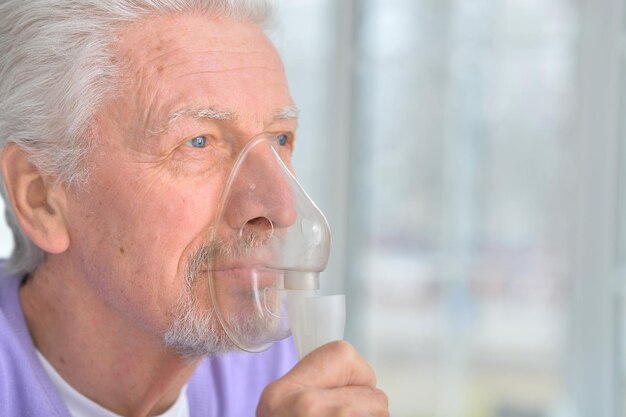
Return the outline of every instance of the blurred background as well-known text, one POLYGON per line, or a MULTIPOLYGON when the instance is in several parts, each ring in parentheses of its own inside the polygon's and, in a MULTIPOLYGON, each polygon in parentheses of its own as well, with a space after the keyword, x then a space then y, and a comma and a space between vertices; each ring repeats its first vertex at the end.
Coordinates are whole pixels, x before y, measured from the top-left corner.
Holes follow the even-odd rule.
MULTIPOLYGON (((328 293, 346 292, 348 305, 347 338, 370 360, 378 374, 379 386, 388 393, 393 417, 624 417, 625 372, 624 277, 626 254, 626 160, 620 155, 626 152, 626 33, 624 0, 279 0, 279 23, 271 34, 284 59, 292 93, 302 111, 295 165, 304 186, 326 214, 333 230, 333 254, 322 284, 328 293)), ((0 227, 0 258, 10 254, 13 239, 3 223, 0 227)))
POLYGON ((282 0, 274 39, 283 56, 293 95, 302 110, 295 164, 305 187, 327 215, 333 229, 334 249, 323 283, 329 292, 346 292, 349 310, 347 338, 361 350, 378 371, 379 385, 389 393, 393 417, 623 417, 624 382, 623 267, 626 238, 625 194, 626 164, 620 158, 626 136, 625 0, 282 0))

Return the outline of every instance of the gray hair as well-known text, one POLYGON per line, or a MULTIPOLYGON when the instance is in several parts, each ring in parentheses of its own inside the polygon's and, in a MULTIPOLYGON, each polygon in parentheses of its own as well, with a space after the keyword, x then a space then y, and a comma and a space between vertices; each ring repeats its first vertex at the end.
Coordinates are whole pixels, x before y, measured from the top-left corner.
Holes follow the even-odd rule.
MULTIPOLYGON (((116 33, 125 25, 156 14, 205 12, 254 23, 264 28, 272 22, 272 0, 0 0, 0 150, 11 141, 27 152, 31 161, 44 176, 56 179, 71 188, 84 186, 88 179, 88 167, 83 166, 83 161, 94 141, 90 129, 91 122, 103 99, 115 93, 117 68, 111 52, 116 33)), ((44 259, 44 254, 20 229, 8 197, 4 180, 0 177, 2 194, 6 204, 6 219, 14 234, 15 246, 9 262, 10 271, 20 273, 32 272, 44 259)))

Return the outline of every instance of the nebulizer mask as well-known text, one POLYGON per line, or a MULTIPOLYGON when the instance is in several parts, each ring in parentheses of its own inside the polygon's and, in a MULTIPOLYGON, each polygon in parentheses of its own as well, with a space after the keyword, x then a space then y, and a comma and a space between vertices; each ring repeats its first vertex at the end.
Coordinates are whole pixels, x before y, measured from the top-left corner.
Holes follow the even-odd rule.
POLYGON ((325 269, 328 261, 331 237, 329 226, 323 214, 308 196, 290 171, 290 150, 281 143, 279 134, 263 133, 249 140, 234 161, 219 202, 217 217, 210 238, 216 248, 209 261, 208 270, 210 294, 216 314, 225 332, 234 344, 245 351, 256 352, 267 349, 271 344, 292 334, 300 357, 326 342, 342 338, 345 320, 345 296, 319 296, 320 272, 325 269))

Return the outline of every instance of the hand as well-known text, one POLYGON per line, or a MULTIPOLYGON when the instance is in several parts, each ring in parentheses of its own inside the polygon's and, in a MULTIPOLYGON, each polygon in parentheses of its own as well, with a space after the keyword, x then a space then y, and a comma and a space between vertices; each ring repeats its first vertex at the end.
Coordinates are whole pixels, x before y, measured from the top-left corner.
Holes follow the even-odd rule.
POLYGON ((388 417, 388 399, 384 392, 376 388, 376 378, 372 369, 351 345, 342 341, 328 343, 306 356, 285 376, 266 387, 261 397, 257 410, 257 417, 388 417))

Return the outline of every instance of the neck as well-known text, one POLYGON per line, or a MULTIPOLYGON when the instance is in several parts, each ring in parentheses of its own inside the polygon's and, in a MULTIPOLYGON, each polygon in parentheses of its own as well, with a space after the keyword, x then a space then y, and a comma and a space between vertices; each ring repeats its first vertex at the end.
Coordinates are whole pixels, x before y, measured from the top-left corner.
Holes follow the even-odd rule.
POLYGON ((53 262, 48 262, 33 273, 21 288, 20 298, 29 330, 36 346, 63 378, 79 392, 111 411, 121 415, 140 417, 161 414, 173 404, 200 361, 186 359, 164 346, 160 335, 148 332, 138 324, 131 323, 117 312, 100 301, 91 290, 72 274, 59 275, 53 262))

